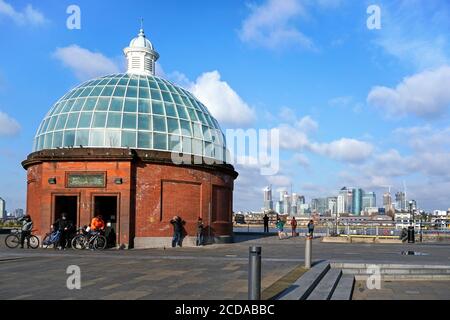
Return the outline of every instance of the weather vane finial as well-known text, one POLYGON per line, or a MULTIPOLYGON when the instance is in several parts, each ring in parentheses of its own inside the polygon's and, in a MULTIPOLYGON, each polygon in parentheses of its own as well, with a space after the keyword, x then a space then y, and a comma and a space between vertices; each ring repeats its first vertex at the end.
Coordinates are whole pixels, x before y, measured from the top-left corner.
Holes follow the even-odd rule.
POLYGON ((143 29, 144 18, 143 20, 142 16, 140 20, 141 24, 141 29, 143 29))

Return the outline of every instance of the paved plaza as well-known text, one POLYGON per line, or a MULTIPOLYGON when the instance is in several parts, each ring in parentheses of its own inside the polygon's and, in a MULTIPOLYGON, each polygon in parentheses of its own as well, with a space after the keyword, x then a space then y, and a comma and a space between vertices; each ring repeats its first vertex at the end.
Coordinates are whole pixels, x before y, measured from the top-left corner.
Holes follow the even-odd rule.
MULTIPOLYGON (((4 246, 4 237, 0 235, 0 299, 187 299, 191 300, 228 299, 247 299, 247 287, 248 248, 252 245, 262 245, 262 281, 263 297, 269 297, 264 291, 272 290, 290 274, 295 273, 303 263, 304 239, 296 238, 281 240, 274 236, 253 239, 248 236, 236 237, 237 243, 222 245, 213 245, 197 248, 191 248, 132 250, 109 250, 101 252, 45 249, 30 250, 9 249, 4 246), (81 290, 69 290, 66 286, 67 277, 66 270, 69 265, 78 265, 81 270, 81 290)), ((340 244, 320 243, 320 238, 313 241, 313 257, 316 262, 323 260, 346 262, 417 264, 450 265, 450 244, 441 243, 384 245, 378 244, 340 244), (406 250, 413 250, 425 254, 420 256, 405 256, 400 253, 406 250)), ((376 292, 366 292, 355 286, 355 299, 379 299, 376 292)), ((441 285, 442 289, 426 292, 426 297, 437 295, 449 297, 450 287, 441 285)), ((408 286, 398 298, 409 292, 413 295, 422 289, 415 289, 418 285, 423 286, 424 282, 417 285, 410 282, 408 286)), ((382 296, 387 298, 386 291, 394 298, 397 293, 390 283, 386 283, 386 290, 382 296)))

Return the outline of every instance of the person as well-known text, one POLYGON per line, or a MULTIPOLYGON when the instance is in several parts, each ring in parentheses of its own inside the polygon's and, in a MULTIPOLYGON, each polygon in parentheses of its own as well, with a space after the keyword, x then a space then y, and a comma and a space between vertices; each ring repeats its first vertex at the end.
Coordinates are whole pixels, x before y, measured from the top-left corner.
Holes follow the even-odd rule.
POLYGON ((296 237, 297 235, 296 230, 297 226, 297 222, 295 218, 296 217, 292 217, 292 219, 290 223, 291 224, 292 232, 292 237, 296 237))
POLYGON ((107 240, 107 246, 108 248, 115 247, 116 245, 116 233, 111 221, 108 221, 106 224, 105 232, 105 236, 107 240))
POLYGON ((182 247, 182 239, 183 227, 184 221, 178 216, 174 216, 172 220, 169 222, 173 225, 173 229, 174 233, 173 232, 172 246, 174 249, 177 245, 180 247, 182 247))
POLYGON ((263 218, 264 226, 264 233, 268 233, 269 231, 269 218, 267 214, 265 214, 263 218))
POLYGON ((28 214, 23 217, 18 219, 18 221, 22 223, 21 232, 21 236, 20 240, 21 244, 20 248, 23 250, 24 246, 25 238, 27 241, 27 248, 30 248, 30 240, 31 232, 33 227, 33 223, 30 215, 28 214))
POLYGON ((278 235, 280 240, 282 240, 284 231, 284 223, 279 217, 277 220, 276 226, 278 230, 278 235))
POLYGON ((197 238, 196 245, 199 246, 203 246, 204 244, 204 225, 201 217, 199 217, 197 223, 197 238))
POLYGON ((91 220, 90 229, 91 232, 100 231, 105 229, 105 223, 103 219, 102 215, 97 215, 91 220))
POLYGON ((313 238, 314 226, 314 221, 312 220, 310 220, 307 226, 308 231, 308 235, 307 236, 312 239, 313 238))
POLYGON ((58 246, 61 250, 65 250, 65 249, 69 235, 73 226, 73 224, 71 221, 67 219, 67 215, 66 213, 62 213, 60 218, 57 219, 53 225, 53 230, 58 232, 59 230, 60 234, 57 244, 55 246, 55 250, 58 246))

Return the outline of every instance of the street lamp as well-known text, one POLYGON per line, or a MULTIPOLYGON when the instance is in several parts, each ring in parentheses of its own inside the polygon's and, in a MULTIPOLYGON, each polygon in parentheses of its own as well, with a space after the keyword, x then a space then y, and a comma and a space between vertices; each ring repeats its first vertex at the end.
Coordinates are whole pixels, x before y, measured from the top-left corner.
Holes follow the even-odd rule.
POLYGON ((414 224, 412 223, 414 222, 410 219, 413 218, 413 212, 412 208, 413 202, 411 201, 409 201, 409 206, 410 220, 409 218, 410 222, 410 225, 414 224))

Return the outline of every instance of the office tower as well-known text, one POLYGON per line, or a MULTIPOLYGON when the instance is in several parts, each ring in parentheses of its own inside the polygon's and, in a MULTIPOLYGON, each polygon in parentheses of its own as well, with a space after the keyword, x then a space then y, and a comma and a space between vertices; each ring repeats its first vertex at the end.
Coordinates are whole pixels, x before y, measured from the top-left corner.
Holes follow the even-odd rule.
POLYGON ((271 186, 269 186, 264 189, 264 210, 273 210, 273 206, 272 191, 271 186))
POLYGON ((362 200, 362 210, 366 211, 366 208, 372 208, 376 207, 376 196, 375 192, 364 192, 364 194, 362 200))
POLYGON ((353 189, 352 192, 352 207, 353 211, 352 211, 354 215, 361 215, 362 206, 363 190, 358 188, 359 189, 353 189))
POLYGON ((6 213, 7 215, 6 210, 6 203, 4 199, 0 197, 0 214, 3 220, 5 220, 7 218, 6 213))
POLYGON ((397 192, 395 195, 395 203, 396 209, 401 210, 399 211, 404 211, 408 210, 407 200, 406 197, 406 193, 404 192, 397 192))

